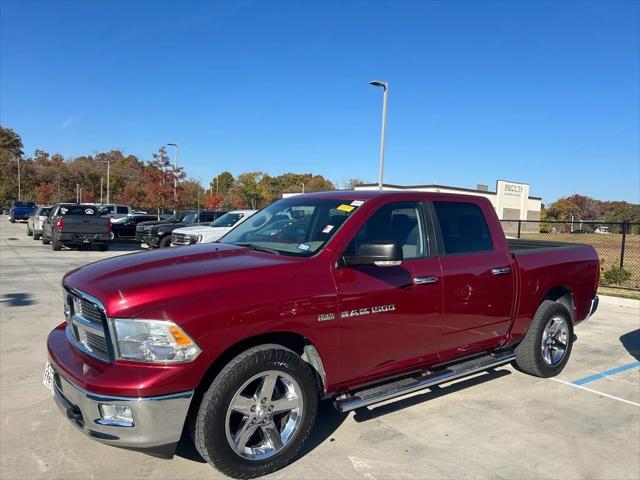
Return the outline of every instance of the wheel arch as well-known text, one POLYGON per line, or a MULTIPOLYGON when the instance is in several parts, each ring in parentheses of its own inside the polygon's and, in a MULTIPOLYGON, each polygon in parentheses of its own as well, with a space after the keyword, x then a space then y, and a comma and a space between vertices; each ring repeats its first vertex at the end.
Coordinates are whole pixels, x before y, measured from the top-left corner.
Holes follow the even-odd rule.
POLYGON ((311 366, 315 373, 319 391, 323 397, 327 387, 324 365, 317 347, 306 337, 296 332, 283 331, 265 333, 244 339, 228 348, 212 362, 196 388, 189 412, 189 417, 197 411, 202 397, 213 380, 229 361, 242 352, 258 345, 271 344, 280 345, 293 351, 311 366))
POLYGON ((539 305, 546 300, 557 302, 566 307, 570 314, 572 322, 575 322, 576 317, 574 293, 571 288, 565 285, 557 285, 548 290, 540 300, 539 305))

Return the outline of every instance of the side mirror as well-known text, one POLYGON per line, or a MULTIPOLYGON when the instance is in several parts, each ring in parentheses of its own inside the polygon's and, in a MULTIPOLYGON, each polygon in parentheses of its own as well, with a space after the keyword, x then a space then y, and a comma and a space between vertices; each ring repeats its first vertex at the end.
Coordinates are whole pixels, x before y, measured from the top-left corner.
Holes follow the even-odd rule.
POLYGON ((348 255, 343 257, 344 263, 348 266, 363 266, 372 265, 382 267, 387 267, 398 266, 402 263, 403 257, 402 249, 398 242, 390 241, 379 241, 377 242, 365 243, 360 246, 356 255, 348 255))

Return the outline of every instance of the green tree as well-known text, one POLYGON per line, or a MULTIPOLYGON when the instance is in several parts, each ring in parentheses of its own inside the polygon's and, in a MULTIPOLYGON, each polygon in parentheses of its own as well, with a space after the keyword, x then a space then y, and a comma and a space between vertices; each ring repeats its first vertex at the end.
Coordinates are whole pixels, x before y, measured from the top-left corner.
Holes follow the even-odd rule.
POLYGON ((262 172, 247 172, 238 176, 237 180, 235 181, 234 192, 241 201, 243 206, 245 206, 256 209, 262 206, 269 192, 261 181, 266 175, 262 172))
POLYGON ((219 193, 223 195, 229 192, 233 189, 235 181, 234 177, 229 171, 224 171, 214 177, 210 183, 210 188, 212 193, 219 193))

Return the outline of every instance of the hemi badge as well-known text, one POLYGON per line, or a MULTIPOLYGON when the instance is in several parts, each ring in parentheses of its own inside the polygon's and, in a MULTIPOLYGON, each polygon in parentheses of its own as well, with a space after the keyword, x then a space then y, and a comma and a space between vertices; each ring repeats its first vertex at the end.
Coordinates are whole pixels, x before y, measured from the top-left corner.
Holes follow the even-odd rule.
POLYGON ((318 321, 326 321, 335 320, 335 314, 333 313, 326 313, 322 314, 319 314, 318 317, 318 321))

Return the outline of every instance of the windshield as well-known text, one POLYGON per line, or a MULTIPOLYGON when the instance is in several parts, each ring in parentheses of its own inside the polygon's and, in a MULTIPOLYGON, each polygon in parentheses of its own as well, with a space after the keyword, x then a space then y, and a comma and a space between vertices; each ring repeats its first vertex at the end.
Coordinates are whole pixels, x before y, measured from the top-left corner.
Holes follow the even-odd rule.
POLYGON ((97 209, 90 205, 62 205, 59 210, 58 215, 97 215, 97 209))
POLYGON ((231 227, 237 223, 241 219, 246 215, 243 213, 230 213, 225 214, 209 224, 209 226, 214 227, 231 227))
POLYGON ((195 223, 197 220, 198 216, 197 212, 190 212, 186 214, 185 214, 183 218, 181 219, 181 223, 188 223, 186 224, 195 223))
POLYGON ((260 211, 239 225, 222 238, 220 242, 268 251, 279 254, 298 256, 310 256, 318 252, 362 202, 346 200, 297 198, 292 198, 281 200, 260 211))

